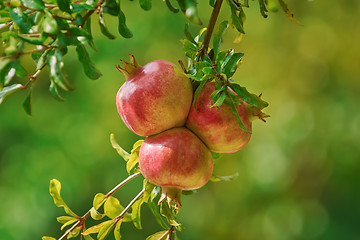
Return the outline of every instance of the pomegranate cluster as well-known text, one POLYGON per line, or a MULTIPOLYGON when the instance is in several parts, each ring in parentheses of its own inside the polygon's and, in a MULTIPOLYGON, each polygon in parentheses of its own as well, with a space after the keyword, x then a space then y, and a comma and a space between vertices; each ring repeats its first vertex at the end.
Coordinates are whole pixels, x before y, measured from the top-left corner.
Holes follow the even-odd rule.
POLYGON ((181 207, 180 197, 182 190, 192 190, 200 188, 206 184, 212 175, 213 167, 213 159, 210 151, 221 153, 231 153, 242 149, 250 140, 253 116, 253 110, 245 103, 238 106, 237 110, 244 125, 248 131, 241 129, 229 105, 223 104, 219 107, 211 107, 213 103, 211 95, 215 90, 215 84, 211 82, 207 83, 201 91, 196 102, 196 108, 193 107, 193 89, 190 79, 175 69, 175 65, 165 60, 155 60, 141 67, 136 61, 134 56, 130 55, 131 62, 122 61, 122 67, 117 66, 118 70, 124 74, 126 81, 120 88, 116 97, 116 103, 117 109, 126 126, 137 135, 146 137, 140 148, 139 157, 139 167, 142 174, 149 182, 162 188, 161 202, 166 199, 170 206, 174 203, 176 207, 181 207))

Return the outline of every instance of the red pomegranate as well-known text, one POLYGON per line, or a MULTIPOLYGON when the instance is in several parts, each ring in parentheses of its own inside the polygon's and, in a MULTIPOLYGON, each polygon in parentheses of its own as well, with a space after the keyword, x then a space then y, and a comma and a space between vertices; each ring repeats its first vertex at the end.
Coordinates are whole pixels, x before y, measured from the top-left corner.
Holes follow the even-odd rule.
POLYGON ((210 95, 215 91, 215 85, 214 81, 209 83, 205 84, 198 97, 196 104, 196 109, 191 107, 186 123, 186 127, 193 131, 207 146, 211 151, 221 153, 230 153, 235 152, 243 148, 250 140, 252 129, 252 120, 259 118, 264 117, 260 110, 245 103, 241 105, 237 106, 237 110, 241 119, 241 120, 248 132, 244 131, 239 125, 233 113, 230 105, 223 104, 219 107, 210 107, 214 104, 210 95))
POLYGON ((162 195, 159 202, 167 199, 170 206, 174 202, 176 207, 181 207, 180 198, 182 190, 190 190, 197 189, 206 184, 212 175, 213 167, 213 161, 211 153, 202 141, 194 134, 186 128, 182 127, 168 130, 156 135, 151 136, 145 139, 141 146, 139 154, 139 164, 141 173, 149 182, 162 187, 162 195))
POLYGON ((116 97, 116 101, 117 109, 123 121, 129 129, 138 135, 143 136, 147 136, 159 133, 165 130, 175 127, 179 127, 184 125, 191 105, 193 93, 191 82, 185 75, 175 71, 175 65, 165 60, 158 60, 150 62, 143 67, 137 64, 134 57, 130 55, 131 59, 131 63, 122 61, 123 67, 117 66, 117 69, 125 75, 126 81, 119 90, 116 97))

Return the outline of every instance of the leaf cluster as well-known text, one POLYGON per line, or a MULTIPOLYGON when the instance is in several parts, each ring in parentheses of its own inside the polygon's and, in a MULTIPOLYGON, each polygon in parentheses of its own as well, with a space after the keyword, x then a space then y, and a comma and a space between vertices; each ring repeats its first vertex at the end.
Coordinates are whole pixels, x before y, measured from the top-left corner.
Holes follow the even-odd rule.
POLYGON ((236 52, 232 49, 225 50, 221 50, 222 37, 226 30, 230 25, 228 21, 222 21, 213 32, 212 48, 207 48, 203 44, 203 36, 206 29, 202 29, 196 37, 192 37, 188 27, 185 27, 185 33, 186 39, 182 40, 184 53, 188 58, 188 66, 184 69, 186 74, 193 82, 195 89, 193 106, 196 110, 196 105, 198 97, 205 84, 212 81, 215 81, 215 90, 211 95, 214 104, 210 107, 219 107, 224 103, 230 105, 238 123, 243 130, 248 131, 243 124, 238 113, 237 107, 245 102, 249 105, 259 109, 262 109, 268 106, 268 103, 263 100, 258 96, 249 92, 246 88, 234 82, 232 78, 236 71, 244 55, 244 53, 236 52))

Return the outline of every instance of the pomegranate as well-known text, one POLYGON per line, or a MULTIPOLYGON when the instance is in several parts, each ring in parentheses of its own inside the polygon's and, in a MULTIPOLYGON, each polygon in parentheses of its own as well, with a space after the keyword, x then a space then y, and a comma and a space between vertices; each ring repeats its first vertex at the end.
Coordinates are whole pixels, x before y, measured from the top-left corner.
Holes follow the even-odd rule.
POLYGON ((175 71, 175 65, 165 60, 159 60, 153 61, 143 66, 138 65, 134 57, 130 54, 131 63, 122 61, 123 67, 117 66, 117 69, 125 75, 126 81, 120 88, 117 94, 116 99, 117 109, 123 121, 129 129, 138 135, 143 136, 147 136, 159 133, 165 130, 175 127, 179 127, 184 125, 191 105, 193 92, 190 80, 184 75, 175 71))
POLYGON ((192 190, 197 189, 206 184, 212 175, 213 165, 213 161, 211 153, 202 141, 188 129, 182 127, 168 130, 156 135, 151 136, 145 139, 140 148, 139 157, 139 165, 141 173, 149 182, 162 187, 162 194, 159 203, 166 199, 170 206, 174 203, 176 208, 181 206, 180 198, 182 190, 192 190))
POLYGON ((198 97, 196 104, 196 109, 192 106, 187 119, 186 127, 193 131, 207 146, 211 151, 219 153, 233 153, 243 148, 250 140, 252 128, 252 120, 259 118, 266 117, 260 110, 245 103, 237 106, 237 110, 241 119, 241 120, 248 132, 244 131, 239 125, 233 113, 230 105, 223 104, 219 107, 210 107, 214 104, 210 95, 215 91, 215 85, 214 81, 209 83, 205 84, 198 97))

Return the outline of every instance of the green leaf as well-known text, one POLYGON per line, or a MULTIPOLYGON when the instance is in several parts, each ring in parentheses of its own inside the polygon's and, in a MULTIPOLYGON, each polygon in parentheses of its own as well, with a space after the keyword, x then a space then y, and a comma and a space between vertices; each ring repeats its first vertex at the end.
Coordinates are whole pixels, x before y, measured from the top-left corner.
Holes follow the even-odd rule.
POLYGON ((77 227, 68 234, 67 239, 72 238, 73 238, 77 237, 80 233, 82 229, 82 226, 79 226, 77 227))
POLYGON ((50 51, 47 56, 48 68, 51 82, 53 82, 64 90, 68 91, 73 90, 73 88, 68 81, 62 72, 61 68, 63 64, 62 59, 62 53, 57 49, 53 50, 55 51, 50 51))
POLYGON ((98 210, 106 200, 106 196, 102 193, 97 193, 94 198, 93 201, 93 207, 96 209, 94 210, 98 210))
POLYGON ((72 13, 72 12, 70 8, 70 2, 71 4, 70 0, 56 0, 58 7, 59 5, 60 10, 61 10, 70 14, 72 13))
POLYGON ((211 154, 213 159, 217 159, 221 157, 222 155, 222 153, 218 153, 214 152, 211 151, 211 154))
POLYGON ((60 101, 64 101, 65 99, 60 95, 56 85, 54 81, 53 80, 49 80, 51 81, 49 88, 50 93, 51 93, 54 98, 60 101))
POLYGON ((235 174, 227 176, 219 176, 213 175, 211 176, 210 181, 214 182, 227 181, 231 181, 238 177, 239 175, 239 173, 235 173, 235 174))
POLYGON ((239 125, 245 132, 250 133, 246 128, 242 122, 242 121, 237 110, 237 105, 235 104, 235 100, 234 100, 232 95, 230 93, 229 97, 230 95, 230 103, 232 111, 232 112, 234 115, 239 125))
POLYGON ((224 101, 227 96, 226 92, 224 91, 219 94, 215 96, 214 96, 213 100, 214 104, 210 106, 210 108, 214 107, 218 107, 222 105, 224 101), (215 98, 215 102, 214 100, 215 98))
POLYGON ((116 224, 114 231, 114 234, 115 240, 120 240, 121 238, 120 229, 122 221, 120 219, 116 224))
POLYGON ((117 4, 116 0, 106 0, 102 8, 103 12, 109 14, 113 16, 118 16, 120 12, 120 8, 118 2, 117 4))
POLYGON ((181 228, 181 224, 177 222, 174 214, 170 208, 166 201, 162 201, 164 202, 160 203, 160 214, 166 218, 169 224, 175 227, 177 227, 181 228))
POLYGON ((292 21, 296 23, 296 24, 300 24, 296 18, 295 20, 294 14, 291 13, 286 3, 282 0, 278 0, 280 5, 288 18, 292 21))
POLYGON ((167 230, 163 230, 165 231, 156 232, 158 233, 153 234, 146 238, 146 240, 165 240, 169 239, 169 231, 167 230))
POLYGON ((143 198, 139 198, 132 206, 132 219, 134 226, 138 229, 142 229, 141 222, 141 207, 143 203, 143 198))
POLYGON ((243 53, 232 53, 234 54, 229 54, 225 59, 222 65, 221 66, 221 72, 225 74, 228 78, 232 77, 236 71, 236 70, 241 59, 244 55, 243 53))
POLYGON ((208 77, 205 76, 198 87, 197 88, 194 94, 193 106, 195 109, 196 111, 196 103, 199 95, 201 91, 204 86, 208 81, 208 77))
POLYGON ((138 140, 135 144, 134 142, 133 149, 131 151, 130 157, 128 163, 127 161, 126 168, 129 175, 130 173, 130 172, 136 165, 139 161, 139 155, 140 147, 144 140, 138 140))
POLYGON ((231 12, 231 17, 232 23, 238 31, 239 32, 245 34, 244 28, 243 26, 245 22, 246 18, 245 14, 241 6, 240 7, 236 6, 234 2, 229 0, 231 12))
POLYGON ((43 240, 58 240, 55 238, 47 236, 43 236, 42 239, 43 240))
POLYGON ((82 3, 78 4, 71 3, 71 8, 72 12, 80 12, 85 11, 94 10, 94 7, 90 5, 82 3))
POLYGON ((66 222, 61 226, 61 230, 62 230, 66 227, 78 221, 78 220, 74 218, 75 219, 70 220, 66 222))
POLYGON ((42 27, 44 31, 45 32, 51 34, 56 34, 58 30, 57 22, 56 21, 53 17, 50 12, 46 11, 45 12, 44 19, 42 23, 42 27))
POLYGON ((111 231, 112 231, 115 226, 116 222, 115 220, 109 220, 111 221, 107 221, 107 223, 103 225, 103 226, 100 230, 97 236, 97 238, 98 240, 102 240, 106 238, 111 231))
POLYGON ((36 65, 36 70, 38 70, 42 68, 46 63, 47 65, 47 58, 48 54, 50 51, 50 49, 45 50, 43 53, 40 53, 40 57, 35 61, 36 65))
POLYGON ((163 217, 160 213, 160 206, 155 203, 151 201, 152 202, 148 202, 147 205, 153 214, 155 218, 155 219, 162 228, 167 229, 169 228, 169 226, 167 222, 165 221, 163 217))
POLYGON ((88 40, 87 42, 92 49, 97 52, 98 52, 95 46, 95 44, 93 40, 92 32, 92 28, 91 24, 92 24, 91 18, 90 16, 86 22, 85 22, 84 26, 84 30, 88 32, 89 36, 88 40))
POLYGON ((29 8, 42 11, 45 9, 45 6, 42 0, 21 0, 24 6, 27 6, 25 7, 29 8))
POLYGON ((277 12, 279 8, 278 1, 279 0, 266 0, 266 4, 267 8, 268 9, 273 12, 277 12))
POLYGON ((25 68, 21 65, 19 60, 15 61, 13 61, 11 65, 12 65, 13 69, 14 67, 16 71, 16 75, 19 77, 28 77, 28 74, 25 68))
POLYGON ((156 185, 153 184, 149 182, 145 179, 143 181, 143 189, 145 189, 145 190, 143 194, 143 201, 146 203, 148 203, 151 196, 151 194, 156 185))
POLYGON ((184 33, 187 39, 196 45, 197 45, 197 44, 194 39, 194 38, 191 34, 189 29, 189 25, 187 22, 185 25, 184 33))
POLYGON ((215 30, 213 36, 213 46, 215 59, 219 52, 221 43, 221 40, 224 33, 228 27, 229 25, 228 21, 223 21, 223 22, 219 24, 217 28, 215 30))
POLYGON ((171 2, 169 1, 171 0, 165 0, 167 6, 169 10, 173 12, 174 13, 178 13, 179 11, 180 10, 172 6, 171 2))
POLYGON ((198 45, 192 42, 187 39, 185 39, 181 41, 183 44, 183 50, 185 53, 185 55, 191 59, 195 59, 197 55, 198 49, 198 45))
POLYGON ((216 6, 215 5, 215 0, 209 0, 209 5, 212 7, 216 6))
POLYGON ((131 38, 133 35, 129 28, 127 27, 126 22, 126 18, 124 14, 120 8, 120 11, 118 17, 118 30, 121 36, 123 36, 125 38, 131 38))
POLYGON ((42 33, 41 36, 37 37, 27 37, 20 35, 16 36, 19 38, 25 41, 26 42, 27 42, 34 45, 41 45, 47 40, 48 36, 46 33, 42 33))
POLYGON ((266 5, 265 0, 258 0, 260 9, 260 11, 263 17, 266 18, 268 17, 267 13, 268 11, 266 7, 266 5))
POLYGON ((160 193, 161 189, 159 186, 155 186, 155 187, 152 192, 151 195, 151 201, 153 201, 156 197, 160 193))
POLYGON ((3 88, 0 92, 0 105, 3 102, 6 97, 20 90, 24 89, 23 85, 19 84, 14 84, 3 88))
POLYGON ((75 20, 73 22, 76 26, 80 26, 83 25, 84 21, 84 20, 81 13, 77 13, 75 17, 75 20))
POLYGON ((76 48, 77 53, 79 61, 82 63, 84 71, 87 77, 94 80, 97 79, 102 76, 102 75, 91 60, 88 54, 84 45, 78 45, 76 48))
POLYGON ((106 225, 110 223, 114 222, 114 220, 107 220, 109 221, 105 221, 101 223, 91 227, 87 229, 81 234, 86 235, 87 235, 95 233, 99 233, 102 228, 106 225))
POLYGON ((184 14, 187 19, 196 24, 201 25, 202 23, 198 15, 197 6, 197 1, 195 0, 177 0, 181 10, 184 14))
POLYGON ((106 201, 104 205, 104 211, 106 215, 107 216, 112 219, 113 219, 121 214, 121 213, 124 209, 124 208, 120 203, 118 199, 112 196, 110 196, 106 201))
POLYGON ((106 216, 106 214, 103 214, 99 212, 98 212, 93 206, 90 210, 91 217, 95 220, 99 220, 106 216))
POLYGON ((27 114, 31 116, 32 114, 32 90, 30 90, 29 93, 25 99, 25 101, 23 103, 23 108, 27 114))
POLYGON ((102 33, 102 34, 109 38, 110 39, 116 39, 116 37, 110 33, 106 26, 105 21, 103 17, 102 11, 101 13, 100 11, 99 20, 100 29, 102 33))
POLYGON ((122 148, 121 147, 116 141, 114 137, 114 135, 112 132, 110 135, 110 141, 112 146, 125 161, 128 161, 130 157, 130 154, 122 148))
POLYGON ((60 195, 61 188, 61 184, 58 180, 54 179, 53 178, 50 182, 50 193, 53 198, 55 205, 59 207, 63 207, 66 213, 76 218, 79 217, 74 213, 73 213, 63 200, 60 195))
POLYGON ((139 0, 140 5, 142 9, 146 11, 151 9, 152 7, 152 1, 150 0, 139 0))
POLYGON ((74 217, 70 216, 59 216, 61 217, 57 217, 57 221, 62 224, 66 223, 75 219, 76 220, 78 220, 74 217))
POLYGON ((14 8, 16 9, 9 8, 10 16, 14 22, 19 28, 21 33, 29 33, 33 25, 33 24, 29 17, 22 12, 19 8, 14 8))
POLYGON ((242 100, 250 105, 257 107, 262 109, 268 106, 268 103, 263 100, 258 96, 254 94, 248 92, 246 88, 245 87, 241 87, 239 84, 233 83, 229 85, 231 86, 230 87, 242 100))

